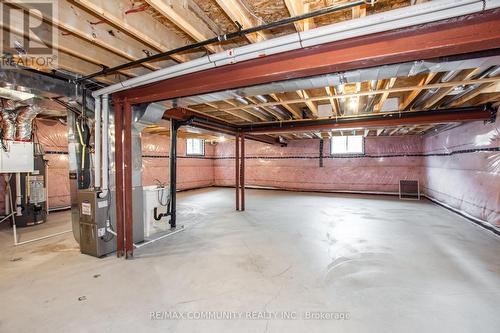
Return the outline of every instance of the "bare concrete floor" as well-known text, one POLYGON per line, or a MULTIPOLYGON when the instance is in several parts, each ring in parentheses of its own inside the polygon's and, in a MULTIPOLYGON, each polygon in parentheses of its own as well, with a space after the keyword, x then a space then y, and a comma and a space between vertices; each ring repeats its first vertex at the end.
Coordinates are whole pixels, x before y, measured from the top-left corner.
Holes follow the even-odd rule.
MULTIPOLYGON (((180 221, 188 230, 137 251, 135 260, 127 261, 112 256, 101 259, 81 255, 71 234, 14 248, 9 228, 0 227, 0 332, 257 332, 323 332, 335 330, 345 332, 500 332, 500 238, 429 202, 400 201, 391 197, 283 192, 260 190, 247 190, 247 212, 234 212, 234 190, 214 188, 180 193, 180 221), (277 311, 279 315, 298 316, 298 320, 257 319, 253 320, 150 320, 150 313, 167 311, 189 312, 206 311, 256 312, 258 317, 277 311), (307 312, 349 312, 348 320, 301 320, 307 312)), ((62 231, 69 225, 67 212, 50 215, 55 229, 62 231)))

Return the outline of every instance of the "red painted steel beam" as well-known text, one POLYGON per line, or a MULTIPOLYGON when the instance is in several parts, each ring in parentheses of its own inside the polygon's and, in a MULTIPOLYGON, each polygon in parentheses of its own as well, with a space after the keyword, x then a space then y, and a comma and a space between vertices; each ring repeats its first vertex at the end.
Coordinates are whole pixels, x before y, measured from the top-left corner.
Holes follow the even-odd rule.
POLYGON ((116 225, 117 241, 117 256, 120 257, 124 255, 124 236, 123 213, 123 162, 122 129, 123 131, 122 103, 115 99, 113 100, 115 112, 114 120, 115 118, 115 198, 116 225))
MULTIPOLYGON (((163 117, 165 119, 173 119, 181 121, 186 121, 192 118, 194 118, 191 126, 198 127, 203 129, 226 134, 235 135, 239 130, 237 125, 206 115, 197 113, 183 108, 173 108, 166 111, 163 117)), ((276 138, 262 135, 248 135, 247 138, 251 140, 257 141, 270 144, 280 144, 276 138)))
POLYGON ((132 127, 132 110, 130 102, 125 99, 124 106, 124 145, 124 181, 125 215, 125 258, 127 259, 133 257, 133 214, 132 183, 132 127))
POLYGON ((363 128, 386 127, 405 125, 419 125, 449 123, 458 123, 463 122, 492 120, 492 110, 484 106, 472 107, 430 111, 407 112, 388 114, 381 114, 348 118, 309 120, 264 124, 260 125, 258 124, 242 129, 243 132, 252 133, 280 133, 312 131, 348 128, 363 128))
POLYGON ((277 81, 311 76, 396 63, 469 53, 500 48, 500 10, 491 10, 484 12, 436 22, 343 40, 322 45, 288 52, 220 67, 165 80, 148 85, 131 89, 117 93, 120 97, 128 97, 132 104, 165 100, 177 97, 187 96, 277 81))

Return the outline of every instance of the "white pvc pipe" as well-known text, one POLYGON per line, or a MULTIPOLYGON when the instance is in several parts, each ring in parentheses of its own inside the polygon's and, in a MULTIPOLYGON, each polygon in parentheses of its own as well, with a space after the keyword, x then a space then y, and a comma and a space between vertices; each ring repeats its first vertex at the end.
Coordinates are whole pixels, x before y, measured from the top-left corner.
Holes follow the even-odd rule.
POLYGON ((100 188, 101 184, 101 174, 100 176, 101 168, 101 143, 102 145, 101 138, 101 96, 95 96, 95 111, 94 115, 95 119, 94 144, 95 155, 94 160, 94 188, 100 188))
POLYGON ((72 232, 72 230, 68 230, 52 234, 46 236, 40 237, 33 239, 21 242, 17 242, 17 237, 16 232, 14 227, 14 236, 15 240, 14 244, 17 246, 19 245, 23 245, 29 243, 45 239, 61 235, 63 234, 72 232))
POLYGON ((140 244, 137 244, 133 243, 133 246, 136 248, 140 248, 147 245, 151 244, 157 241, 173 235, 183 231, 185 230, 184 226, 181 226, 180 229, 174 231, 170 233, 159 237, 145 242, 140 244))
POLYGON ((169 67, 141 76, 130 79, 93 92, 94 97, 119 91, 207 69, 279 53, 364 35, 427 23, 460 16, 495 8, 500 7, 500 0, 442 0, 422 3, 414 6, 401 8, 348 21, 334 24, 314 29, 240 47, 169 67))
POLYGON ((107 196, 108 190, 109 174, 108 165, 109 159, 108 161, 109 127, 109 103, 108 94, 102 96, 102 119, 103 117, 102 126, 102 169, 101 167, 102 183, 101 191, 98 197, 103 198, 107 196))

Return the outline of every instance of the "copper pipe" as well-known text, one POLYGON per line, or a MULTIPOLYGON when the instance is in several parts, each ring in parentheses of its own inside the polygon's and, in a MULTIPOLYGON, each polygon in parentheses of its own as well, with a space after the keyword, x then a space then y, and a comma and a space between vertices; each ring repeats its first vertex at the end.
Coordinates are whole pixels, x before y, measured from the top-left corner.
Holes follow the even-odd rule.
POLYGON ((125 208, 125 258, 127 259, 133 257, 133 220, 132 179, 132 111, 130 103, 125 99, 124 108, 124 186, 125 208))
POLYGON ((117 256, 120 257, 124 255, 124 237, 123 214, 123 152, 122 137, 123 123, 122 106, 121 102, 114 100, 115 115, 114 120, 115 118, 115 195, 116 197, 115 202, 116 222, 117 244, 117 256))

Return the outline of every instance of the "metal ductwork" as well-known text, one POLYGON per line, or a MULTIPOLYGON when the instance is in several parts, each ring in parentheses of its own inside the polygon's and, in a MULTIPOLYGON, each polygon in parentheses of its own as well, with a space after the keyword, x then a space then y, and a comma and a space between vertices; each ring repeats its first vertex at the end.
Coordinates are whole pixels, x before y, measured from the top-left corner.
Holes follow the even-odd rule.
POLYGON ((3 134, 2 137, 3 140, 13 140, 15 139, 16 129, 16 119, 17 115, 16 111, 12 111, 6 110, 5 109, 1 111, 2 127, 3 134))
POLYGON ((32 130, 32 123, 35 118, 37 114, 41 112, 41 108, 36 105, 30 105, 23 108, 18 112, 16 120, 16 132, 15 139, 19 141, 27 141, 31 140, 32 130))
MULTIPOLYGON (((181 97, 174 100, 163 101, 162 103, 167 109, 175 107, 187 107, 191 105, 202 104, 208 102, 216 102, 222 100, 235 99, 241 103, 246 105, 250 104, 240 96, 254 96, 271 94, 277 92, 293 92, 299 90, 321 89, 327 86, 335 87, 337 95, 342 93, 341 85, 354 83, 389 79, 395 77, 408 77, 430 73, 445 72, 451 72, 455 70, 463 70, 481 67, 486 68, 497 65, 500 61, 500 56, 486 56, 477 58, 453 60, 446 59, 438 60, 415 61, 383 66, 353 70, 340 73, 326 74, 305 78, 282 81, 204 94, 193 96, 181 97)), ((373 104, 375 104, 376 98, 374 98, 373 104)))
MULTIPOLYGON (((453 101, 457 100, 462 97, 481 86, 481 84, 474 84, 466 87, 463 91, 458 94, 454 96, 452 96, 443 102, 440 106, 446 107, 450 105, 453 101)), ((497 67, 492 67, 488 69, 479 75, 473 78, 474 79, 481 79, 489 77, 494 77, 500 74, 500 66, 495 66, 497 67)))
MULTIPOLYGON (((343 116, 345 113, 345 98, 340 98, 336 101, 338 101, 339 110, 339 114, 343 116)), ((334 86, 336 93, 340 95, 340 94, 344 94, 344 84, 340 84, 334 86)))
MULTIPOLYGON (((414 101, 410 107, 410 109, 415 109, 417 108, 434 95, 439 91, 439 88, 435 88, 427 90, 426 89, 425 93, 420 96, 414 101)), ((444 74, 441 78, 439 82, 442 83, 448 82, 455 78, 460 72, 462 70, 453 70, 444 74)))
MULTIPOLYGON (((374 106, 375 99, 376 95, 370 95, 366 98, 368 98, 364 112, 371 112, 374 106)), ((369 83, 370 91, 373 91, 377 89, 377 84, 378 80, 370 80, 369 83)))
MULTIPOLYGON (((292 115, 287 111, 285 110, 280 106, 273 105, 268 107, 286 119, 293 119, 292 115)), ((263 103, 267 103, 269 101, 268 100, 265 96, 261 95, 257 95, 254 97, 258 100, 263 103)))
POLYGON ((5 140, 30 141, 32 133, 32 123, 37 114, 41 112, 41 108, 36 105, 21 106, 17 103, 10 100, 2 100, 2 108, 0 109, 2 122, 2 139, 5 140))

